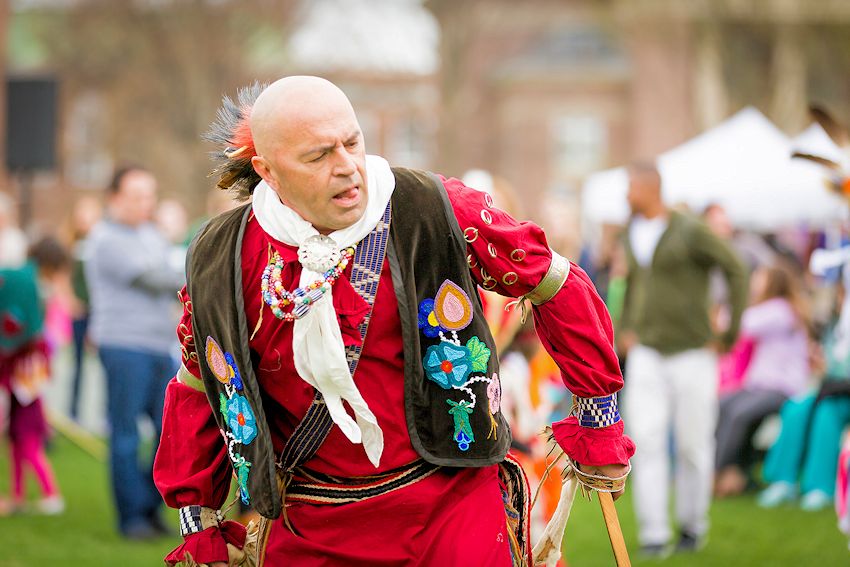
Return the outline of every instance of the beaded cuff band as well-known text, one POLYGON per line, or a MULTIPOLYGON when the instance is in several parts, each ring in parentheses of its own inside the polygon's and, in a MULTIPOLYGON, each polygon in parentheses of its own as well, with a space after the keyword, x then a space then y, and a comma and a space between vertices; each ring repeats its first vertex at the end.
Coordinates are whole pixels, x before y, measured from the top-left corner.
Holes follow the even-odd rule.
POLYGON ((619 413, 616 394, 612 394, 607 396, 590 398, 583 398, 575 396, 573 403, 573 412, 582 427, 597 428, 602 428, 615 424, 621 420, 619 413))
POLYGON ((525 295, 534 305, 540 305, 548 301, 557 294, 566 281, 570 270, 570 265, 567 259, 552 251, 552 259, 547 273, 536 287, 525 295))
POLYGON ((179 519, 181 535, 185 537, 195 533, 198 533, 210 527, 218 525, 223 520, 219 511, 197 505, 192 505, 183 507, 179 509, 179 519))

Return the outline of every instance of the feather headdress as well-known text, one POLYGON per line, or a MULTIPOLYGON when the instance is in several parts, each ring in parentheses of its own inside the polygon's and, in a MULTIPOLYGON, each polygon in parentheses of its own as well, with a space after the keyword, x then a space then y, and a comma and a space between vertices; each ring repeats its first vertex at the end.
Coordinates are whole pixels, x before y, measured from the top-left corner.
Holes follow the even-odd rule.
MULTIPOLYGON (((818 164, 827 168, 827 176, 825 180, 827 187, 850 200, 850 171, 847 167, 847 160, 840 163, 825 157, 804 152, 796 151, 792 153, 792 157, 804 159, 818 164)), ((850 129, 836 121, 826 109, 812 104, 809 108, 810 117, 821 126, 828 136, 835 144, 840 149, 846 154, 850 153, 850 129)))
POLYGON ((254 170, 250 160, 256 153, 250 127, 251 110, 255 101, 267 85, 256 82, 251 85, 239 89, 235 101, 227 96, 223 97, 221 108, 217 112, 216 119, 202 138, 216 145, 218 149, 210 153, 212 158, 217 164, 209 176, 218 176, 217 188, 232 191, 238 200, 247 200, 251 195, 254 188, 262 179, 254 170))

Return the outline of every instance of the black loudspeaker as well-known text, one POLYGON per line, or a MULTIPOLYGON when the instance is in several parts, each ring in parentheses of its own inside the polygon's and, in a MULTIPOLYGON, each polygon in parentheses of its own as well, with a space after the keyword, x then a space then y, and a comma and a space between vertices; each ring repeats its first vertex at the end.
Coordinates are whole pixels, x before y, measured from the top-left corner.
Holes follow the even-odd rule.
POLYGON ((6 147, 6 166, 11 171, 27 171, 51 169, 55 168, 56 154, 57 103, 57 84, 55 79, 51 77, 10 78, 7 80, 6 147))

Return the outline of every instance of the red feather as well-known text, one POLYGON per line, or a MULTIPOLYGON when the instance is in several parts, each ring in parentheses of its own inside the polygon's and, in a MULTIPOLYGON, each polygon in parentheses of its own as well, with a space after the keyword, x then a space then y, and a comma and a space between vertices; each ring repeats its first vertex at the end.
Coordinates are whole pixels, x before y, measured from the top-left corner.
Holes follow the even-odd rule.
POLYGON ((257 155, 253 140, 250 124, 251 107, 245 105, 241 111, 241 118, 233 131, 232 138, 230 141, 236 150, 245 147, 243 151, 238 152, 239 159, 249 159, 254 156, 257 155))

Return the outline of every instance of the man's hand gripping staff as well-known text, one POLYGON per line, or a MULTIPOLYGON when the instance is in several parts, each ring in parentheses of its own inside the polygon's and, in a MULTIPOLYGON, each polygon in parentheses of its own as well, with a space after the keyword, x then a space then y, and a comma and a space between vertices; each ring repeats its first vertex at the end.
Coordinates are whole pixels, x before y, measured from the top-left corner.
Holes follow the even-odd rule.
MULTIPOLYGON (((557 454, 549 465, 540 481, 541 486, 551 472, 563 458, 567 462, 562 474, 563 482, 558 504, 552 518, 547 525, 543 534, 533 549, 533 564, 548 567, 555 567, 561 556, 561 548, 564 532, 578 488, 589 498, 592 491, 597 493, 615 558, 618 567, 630 567, 630 561, 614 503, 624 492, 626 479, 631 469, 630 465, 583 466, 572 461, 560 447, 555 444, 551 434, 551 429, 547 428, 545 432, 553 445, 549 455, 557 454)), ((532 503, 532 509, 541 490, 539 485, 532 503)))

